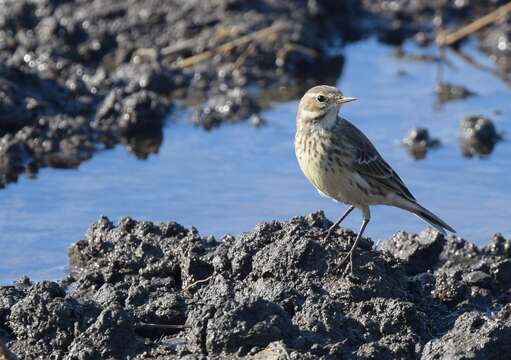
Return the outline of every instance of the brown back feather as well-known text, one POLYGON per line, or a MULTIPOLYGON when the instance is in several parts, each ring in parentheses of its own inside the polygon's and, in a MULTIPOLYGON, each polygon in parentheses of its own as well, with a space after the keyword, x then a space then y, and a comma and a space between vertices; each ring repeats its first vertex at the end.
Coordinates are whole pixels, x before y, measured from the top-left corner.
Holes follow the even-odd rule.
POLYGON ((382 157, 370 141, 361 131, 348 121, 344 119, 339 119, 338 130, 343 138, 343 145, 349 144, 352 148, 353 160, 352 165, 355 170, 359 172, 361 176, 376 180, 378 183, 408 200, 416 203, 416 200, 397 173, 392 168, 382 157))

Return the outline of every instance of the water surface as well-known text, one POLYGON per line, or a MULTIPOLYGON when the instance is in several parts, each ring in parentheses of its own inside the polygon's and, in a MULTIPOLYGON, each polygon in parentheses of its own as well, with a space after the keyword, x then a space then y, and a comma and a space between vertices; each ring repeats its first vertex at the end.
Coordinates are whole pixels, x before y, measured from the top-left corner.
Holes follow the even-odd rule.
MULTIPOLYGON (((252 229, 257 222, 272 219, 285 219, 321 209, 332 219, 344 211, 344 206, 320 197, 302 175, 296 163, 293 150, 294 120, 297 101, 276 104, 263 114, 268 126, 256 130, 246 124, 226 126, 207 133, 188 124, 189 111, 181 111, 170 115, 160 152, 141 162, 122 146, 100 153, 76 170, 41 169, 36 180, 24 178, 0 191, 0 245, 3 257, 0 266, 0 283, 8 283, 25 274, 34 279, 58 279, 66 272, 67 248, 73 242, 82 238, 88 226, 104 214, 116 221, 123 216, 158 221, 176 220, 186 226, 194 225, 204 234, 238 233, 252 229)), ((510 147, 508 142, 500 142, 489 157, 467 159, 462 156, 458 139, 458 125, 465 115, 482 114, 493 119, 498 129, 511 134, 511 112, 510 89, 495 77, 464 63, 452 54, 448 57, 453 66, 444 70, 445 81, 464 85, 479 94, 465 101, 453 101, 437 109, 435 95, 437 64, 430 62, 410 62, 393 59, 391 48, 369 40, 346 47, 346 66, 338 84, 345 94, 360 100, 343 107, 343 115, 363 130, 404 180, 417 199, 458 230, 459 235, 480 245, 487 243, 495 231, 511 237, 510 147), (412 126, 424 126, 443 143, 442 148, 431 151, 423 161, 412 160, 400 143, 401 138, 412 126)), ((386 207, 375 207, 366 234, 376 240, 386 239, 400 229, 415 233, 425 227, 417 218, 400 210, 386 207)), ((471 42, 464 49, 479 61, 492 66, 471 42)), ((346 226, 357 229, 362 219, 356 211, 346 222, 346 226)), ((407 50, 435 54, 435 49, 422 50, 409 45, 407 50)))

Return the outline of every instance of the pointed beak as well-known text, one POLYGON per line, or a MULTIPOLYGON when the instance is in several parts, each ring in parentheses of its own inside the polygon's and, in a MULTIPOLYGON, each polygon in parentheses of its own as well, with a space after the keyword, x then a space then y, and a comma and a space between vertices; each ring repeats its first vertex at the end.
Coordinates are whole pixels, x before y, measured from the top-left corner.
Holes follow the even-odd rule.
POLYGON ((336 103, 338 104, 342 104, 356 100, 356 98, 352 97, 343 97, 345 96, 341 97, 337 99, 336 98, 336 103))

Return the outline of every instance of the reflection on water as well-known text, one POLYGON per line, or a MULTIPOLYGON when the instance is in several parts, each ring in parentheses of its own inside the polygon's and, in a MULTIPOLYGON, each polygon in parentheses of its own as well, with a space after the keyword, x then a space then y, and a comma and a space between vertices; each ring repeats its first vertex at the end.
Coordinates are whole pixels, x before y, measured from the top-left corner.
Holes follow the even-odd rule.
MULTIPOLYGON (((66 251, 70 243, 82 238, 87 226, 103 214, 115 220, 123 216, 160 221, 175 220, 185 225, 195 225, 204 234, 238 233, 252 229, 258 221, 287 218, 321 209, 331 218, 337 217, 345 207, 320 197, 306 181, 297 166, 293 150, 294 120, 297 102, 280 103, 262 114, 268 125, 258 129, 245 124, 227 126, 208 132, 190 126, 187 120, 190 112, 175 113, 162 135, 141 137, 128 144, 129 152, 123 145, 102 152, 76 170, 42 169, 36 181, 24 178, 0 192, 0 244, 3 256, 0 265, 0 282, 9 282, 25 273, 36 279, 62 277, 67 263, 66 251)), ((478 71, 456 58, 449 58, 455 67, 444 71, 446 80, 476 90, 478 96, 446 103, 438 110, 434 110, 436 63, 400 61, 392 57, 392 49, 370 40, 355 44, 346 49, 346 66, 339 85, 347 95, 356 96, 360 100, 343 108, 343 115, 359 126, 372 140, 421 202, 456 228, 461 236, 481 244, 486 243, 494 232, 501 231, 507 237, 511 235, 509 186, 511 179, 509 170, 511 149, 508 142, 500 142, 489 157, 467 159, 461 155, 458 141, 460 121, 466 116, 480 113, 493 119, 497 129, 511 133, 509 89, 505 84, 484 71, 478 71), (416 126, 428 128, 431 136, 440 139, 442 146, 420 161, 411 159, 399 141, 409 129, 416 126)), ((388 238, 397 230, 420 231, 425 226, 413 216, 395 208, 375 207, 366 234, 376 240, 388 238)), ((346 226, 358 228, 361 218, 357 212, 346 221, 346 226)), ((471 56, 478 57, 475 46, 470 45, 471 56)))
POLYGON ((146 160, 150 155, 154 154, 158 154, 161 145, 163 141, 163 131, 160 127, 151 128, 149 131, 140 132, 133 136, 123 139, 123 141, 128 151, 134 154, 138 159, 142 160, 146 160))

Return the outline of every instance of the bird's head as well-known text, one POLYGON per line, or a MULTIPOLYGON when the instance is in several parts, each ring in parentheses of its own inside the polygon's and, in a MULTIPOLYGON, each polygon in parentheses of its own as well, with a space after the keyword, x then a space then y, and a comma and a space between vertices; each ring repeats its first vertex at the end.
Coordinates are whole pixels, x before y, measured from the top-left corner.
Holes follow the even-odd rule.
POLYGON ((344 96, 340 90, 333 86, 322 85, 316 86, 308 90, 301 99, 297 115, 297 122, 298 126, 305 126, 315 124, 321 124, 326 125, 332 122, 335 122, 340 108, 345 103, 356 100, 355 98, 344 96))

